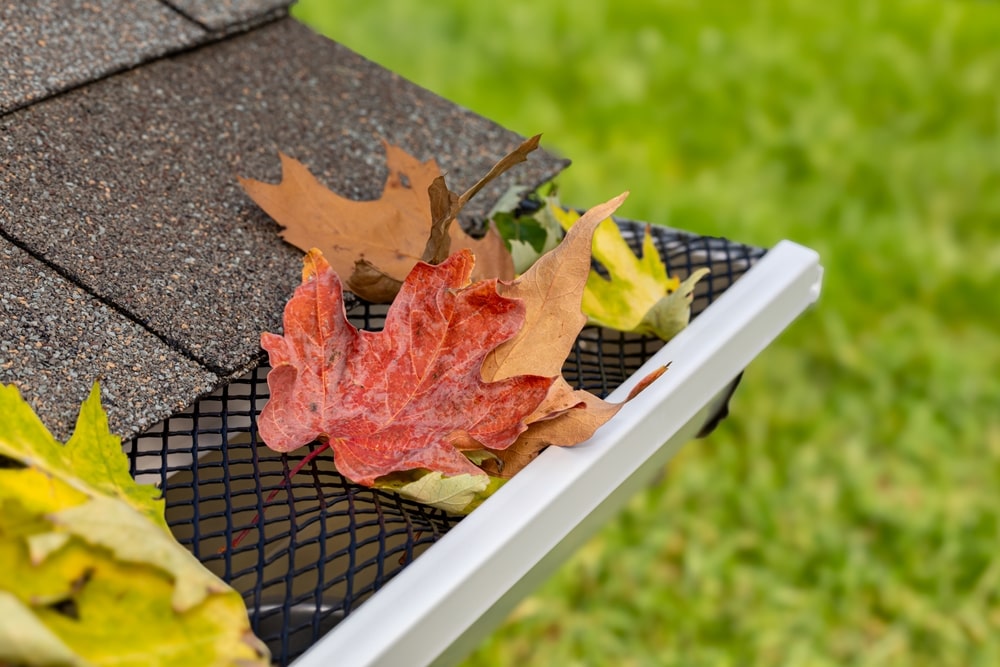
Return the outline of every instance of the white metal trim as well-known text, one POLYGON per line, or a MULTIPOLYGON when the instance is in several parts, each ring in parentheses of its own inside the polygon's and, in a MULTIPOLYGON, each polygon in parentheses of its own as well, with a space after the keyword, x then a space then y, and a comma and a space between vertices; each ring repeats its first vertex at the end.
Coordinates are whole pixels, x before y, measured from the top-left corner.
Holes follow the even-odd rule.
POLYGON ((646 462, 662 464, 698 429, 697 414, 765 347, 819 296, 822 274, 818 255, 811 249, 783 240, 608 398, 621 401, 640 378, 669 361, 670 370, 626 406, 590 440, 572 448, 550 448, 295 661, 293 667, 315 667, 338 664, 356 667, 429 665, 467 633, 481 635, 488 630, 479 620, 517 587, 523 591, 525 577, 585 522, 608 517, 628 498, 618 490, 629 488, 646 462))

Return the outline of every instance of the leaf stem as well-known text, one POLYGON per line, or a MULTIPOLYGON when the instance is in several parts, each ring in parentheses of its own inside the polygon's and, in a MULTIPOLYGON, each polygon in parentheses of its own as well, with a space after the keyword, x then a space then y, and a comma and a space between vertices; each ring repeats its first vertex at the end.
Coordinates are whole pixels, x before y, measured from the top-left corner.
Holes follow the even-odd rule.
MULTIPOLYGON (((321 443, 318 448, 312 451, 297 464, 282 481, 280 485, 269 493, 264 502, 265 507, 272 502, 277 495, 291 480, 296 475, 309 463, 315 459, 318 455, 330 447, 329 441, 321 443)), ((249 526, 241 531, 231 544, 232 549, 237 548, 241 542, 257 524, 260 520, 261 512, 256 513, 249 526)), ((225 547, 220 549, 220 553, 225 552, 225 547)))

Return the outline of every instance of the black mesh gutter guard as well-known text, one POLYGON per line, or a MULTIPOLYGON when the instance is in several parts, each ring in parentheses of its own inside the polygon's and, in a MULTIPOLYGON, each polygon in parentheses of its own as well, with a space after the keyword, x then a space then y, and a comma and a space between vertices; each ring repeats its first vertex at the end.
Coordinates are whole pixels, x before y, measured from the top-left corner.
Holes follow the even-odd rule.
MULTIPOLYGON (((275 454, 256 439, 255 420, 267 398, 266 368, 261 367, 129 442, 133 472, 141 481, 155 482, 165 490, 168 521, 177 538, 211 569, 243 594, 255 632, 269 645, 278 664, 290 664, 461 522, 475 522, 487 504, 465 519, 404 500, 393 494, 352 485, 334 471, 331 459, 321 455, 289 482, 288 473, 307 453, 275 454), (248 528, 249 532, 236 549, 230 546, 236 536, 248 528)), ((701 314, 765 255, 763 250, 738 243, 654 226, 654 240, 671 274, 682 277, 705 265, 712 271, 697 287, 689 332, 697 327, 701 314)), ((586 326, 564 367, 564 375, 573 384, 605 397, 624 383, 664 345, 658 340, 586 326)), ((708 398, 722 392, 722 400, 709 408, 686 440, 719 415, 744 364, 733 370, 708 398)), ((362 304, 348 312, 354 325, 378 331, 383 321, 384 308, 362 304)), ((637 253, 645 224, 619 220, 624 235, 637 253)), ((450 647, 461 652, 462 644, 439 640, 426 650, 431 659, 450 647)), ((793 316, 818 294, 818 275, 814 287, 793 316)), ((668 376, 686 372, 676 358, 668 376)), ((424 664, 413 653, 409 664, 424 664)), ((517 476, 525 475, 537 462, 517 476)))

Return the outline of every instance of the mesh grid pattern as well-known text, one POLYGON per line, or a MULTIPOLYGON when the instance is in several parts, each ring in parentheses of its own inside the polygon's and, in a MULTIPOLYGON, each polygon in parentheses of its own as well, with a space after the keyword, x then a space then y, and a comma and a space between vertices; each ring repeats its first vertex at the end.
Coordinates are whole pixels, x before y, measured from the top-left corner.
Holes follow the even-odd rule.
MULTIPOLYGON (((277 455, 257 440, 255 420, 268 397, 264 365, 126 443, 134 475, 142 482, 156 483, 165 491, 167 520, 177 538, 209 568, 243 594, 255 633, 269 645, 277 664, 288 664, 462 519, 384 492, 351 485, 333 470, 332 458, 323 453, 290 480, 289 473, 309 450, 277 455), (247 533, 236 548, 232 542, 245 529, 247 533)), ((705 237, 654 226, 653 237, 670 273, 683 278, 696 268, 707 266, 713 271, 698 284, 691 314, 696 317, 763 254, 763 250, 719 238, 705 237)), ((662 341, 588 326, 582 331, 563 371, 569 383, 604 396, 624 381, 663 345, 662 341)), ((348 313, 354 325, 376 331, 381 328, 386 308, 359 303, 348 313)), ((639 253, 645 224, 619 220, 626 241, 639 253)))

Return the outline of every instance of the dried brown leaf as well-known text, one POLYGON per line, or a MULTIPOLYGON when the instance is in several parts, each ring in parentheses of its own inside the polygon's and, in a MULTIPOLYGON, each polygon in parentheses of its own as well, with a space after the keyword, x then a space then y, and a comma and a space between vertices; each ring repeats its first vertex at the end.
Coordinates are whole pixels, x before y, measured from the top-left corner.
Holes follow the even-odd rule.
POLYGON ((522 299, 526 305, 525 324, 514 338, 500 345, 487 356, 482 367, 483 379, 491 381, 528 373, 558 376, 541 405, 528 420, 529 427, 509 449, 498 453, 503 467, 486 468, 505 477, 511 477, 548 445, 570 446, 587 439, 618 412, 622 404, 611 404, 583 390, 574 390, 561 375, 562 366, 587 318, 579 308, 591 266, 591 242, 598 225, 619 207, 628 195, 624 193, 587 211, 568 232, 559 246, 544 255, 524 274, 514 282, 497 284, 501 296, 522 299))
POLYGON ((563 380, 563 387, 569 389, 574 399, 578 401, 574 407, 559 413, 555 417, 530 423, 528 428, 513 445, 505 450, 496 452, 496 460, 485 460, 481 466, 490 474, 507 479, 522 469, 535 458, 548 446, 572 446, 590 438, 598 428, 615 416, 625 404, 647 388, 666 371, 668 366, 664 366, 655 370, 641 380, 622 403, 609 403, 588 392, 580 390, 573 391, 563 380))
POLYGON ((372 302, 390 302, 417 261, 440 263, 455 250, 470 249, 476 257, 474 280, 493 278, 509 279, 514 276, 512 260, 503 241, 492 226, 481 240, 471 237, 458 224, 451 224, 469 199, 489 181, 527 156, 538 144, 538 136, 528 140, 497 163, 486 176, 461 196, 449 191, 436 161, 421 162, 397 146, 384 142, 388 174, 381 197, 377 200, 358 201, 345 198, 324 187, 301 162, 281 153, 282 179, 277 185, 240 177, 241 184, 250 197, 282 227, 281 235, 286 241, 305 251, 317 246, 339 275, 348 277, 345 284, 357 295, 372 302))

